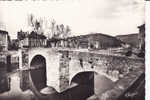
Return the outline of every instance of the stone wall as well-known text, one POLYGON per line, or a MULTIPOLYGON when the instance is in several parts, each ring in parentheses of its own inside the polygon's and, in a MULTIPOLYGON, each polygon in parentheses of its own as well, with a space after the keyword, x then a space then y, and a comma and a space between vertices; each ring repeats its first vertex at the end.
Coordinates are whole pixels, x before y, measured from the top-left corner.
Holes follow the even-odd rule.
POLYGON ((104 75, 108 78, 115 82, 119 81, 121 79, 127 75, 131 72, 135 71, 137 69, 141 71, 142 72, 144 72, 145 68, 144 67, 144 60, 142 59, 138 59, 130 58, 123 56, 117 56, 108 54, 102 54, 85 52, 75 51, 59 51, 60 54, 62 54, 60 58, 59 59, 59 79, 60 85, 59 83, 60 89, 60 91, 67 89, 71 82, 72 78, 76 75, 81 72, 90 71, 96 72, 96 73, 104 75))
POLYGON ((11 69, 13 70, 17 70, 19 67, 19 58, 20 57, 11 55, 11 69))
POLYGON ((66 89, 69 85, 69 65, 68 52, 66 51, 62 51, 60 52, 57 50, 52 49, 48 48, 35 48, 30 49, 24 49, 20 50, 20 54, 21 56, 19 58, 20 73, 21 71, 20 75, 21 81, 20 80, 21 84, 20 83, 22 90, 25 90, 29 88, 30 83, 29 76, 30 70, 35 70, 31 68, 30 69, 30 64, 32 60, 36 55, 40 55, 44 57, 46 60, 46 70, 47 82, 47 86, 53 87, 54 88, 59 92, 60 92, 66 89))
POLYGON ((114 81, 116 81, 128 74, 131 71, 135 70, 136 68, 140 68, 142 72, 143 71, 145 70, 144 67, 144 60, 142 59, 138 59, 130 58, 122 56, 109 55, 89 53, 90 52, 69 52, 70 59, 71 59, 70 63, 71 63, 69 66, 70 80, 78 73, 84 71, 94 71, 100 74, 103 74, 109 78, 114 81))
POLYGON ((59 70, 60 74, 59 72, 60 87, 60 91, 64 91, 69 85, 69 64, 68 51, 61 52, 62 54, 62 55, 60 59, 60 65, 59 70))
POLYGON ((20 49, 19 52, 20 53, 19 56, 20 56, 19 59, 19 63, 20 75, 19 73, 20 81, 20 87, 23 91, 29 89, 29 69, 28 71, 29 67, 29 62, 28 64, 29 60, 28 49, 20 49))

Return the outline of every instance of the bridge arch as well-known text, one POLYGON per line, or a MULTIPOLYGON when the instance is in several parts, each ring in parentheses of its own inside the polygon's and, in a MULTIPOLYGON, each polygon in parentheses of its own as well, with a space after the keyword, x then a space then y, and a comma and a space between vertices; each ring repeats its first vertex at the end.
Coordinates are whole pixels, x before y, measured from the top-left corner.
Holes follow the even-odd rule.
MULTIPOLYGON (((92 71, 83 71, 81 72, 80 72, 75 75, 74 76, 71 80, 70 82, 70 86, 72 86, 76 85, 76 86, 81 88, 83 92, 84 91, 85 91, 87 96, 88 97, 94 94, 94 74, 98 74, 96 72, 92 71)), ((85 95, 84 92, 83 95, 85 95)))
POLYGON ((79 72, 75 73, 77 74, 72 75, 72 78, 70 80, 70 85, 74 84, 73 83, 85 85, 83 84, 90 84, 89 80, 90 81, 95 81, 93 80, 94 78, 94 74, 99 74, 97 72, 93 71, 83 71, 79 72))
POLYGON ((115 86, 115 82, 114 82, 109 78, 99 72, 93 71, 80 71, 82 72, 78 72, 74 75, 73 76, 70 80, 70 85, 78 85, 85 86, 86 88, 86 85, 88 89, 89 87, 89 91, 92 91, 88 94, 94 94, 92 93, 99 94, 105 92, 105 91, 110 89, 114 87, 115 86))
MULTIPOLYGON (((47 64, 47 54, 44 52, 37 52, 35 51, 34 53, 34 49, 33 51, 29 51, 29 65, 31 65, 32 60, 37 56, 40 56, 44 58, 47 64)), ((32 66, 28 66, 30 67, 32 66)))
POLYGON ((30 72, 26 73, 29 75, 29 83, 27 84, 29 89, 40 99, 38 100, 47 100, 47 98, 51 98, 51 96, 49 97, 49 94, 57 93, 59 90, 59 58, 61 55, 56 50, 44 48, 31 48, 27 50, 25 49, 19 50, 21 51, 20 62, 20 68, 23 68, 22 65, 27 66, 25 67, 29 69, 28 71, 30 72), (41 71, 43 72, 39 72, 38 68, 43 70, 41 71), (38 61, 39 66, 35 66, 38 64, 36 64, 38 61), (39 73, 34 75, 33 73, 39 73), (38 84, 39 83, 41 84, 38 84))
MULTIPOLYGON (((85 77, 87 77, 91 75, 101 75, 103 75, 96 70, 90 69, 83 69, 79 68, 78 70, 74 71, 73 72, 71 68, 72 73, 71 71, 70 74, 69 83, 71 86, 71 82, 75 79, 77 78, 75 77, 80 77, 81 76, 83 78, 85 74, 85 77)), ((91 77, 92 77, 93 76, 91 76, 91 77)))
MULTIPOLYGON (((27 59, 28 63, 28 68, 32 70, 33 69, 35 69, 32 66, 33 59, 35 59, 35 57, 39 56, 43 59, 45 60, 43 61, 46 66, 43 68, 46 68, 46 84, 48 87, 52 87, 56 89, 56 91, 60 91, 59 88, 60 90, 59 86, 60 82, 59 81, 59 59, 61 55, 60 53, 55 50, 47 48, 32 48, 27 51, 28 57, 27 56, 28 60, 27 59)), ((41 62, 40 60, 37 62, 41 62)), ((32 76, 31 79, 32 81, 32 76)))
POLYGON ((30 69, 31 69, 30 73, 32 80, 33 83, 38 90, 43 88, 46 87, 47 83, 46 68, 46 58, 44 56, 40 55, 35 55, 32 59, 30 63, 30 69))

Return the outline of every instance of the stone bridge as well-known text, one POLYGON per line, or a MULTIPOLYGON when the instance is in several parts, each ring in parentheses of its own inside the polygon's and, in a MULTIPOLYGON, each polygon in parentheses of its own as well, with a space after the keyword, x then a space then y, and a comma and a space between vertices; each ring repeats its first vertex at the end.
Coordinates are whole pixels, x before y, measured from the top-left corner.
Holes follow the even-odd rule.
POLYGON ((19 67, 22 72, 21 74, 20 74, 22 78, 21 81, 21 86, 24 90, 29 88, 29 81, 30 81, 34 84, 37 89, 37 90, 42 88, 45 86, 50 86, 57 90, 55 91, 61 92, 67 89, 70 85, 79 84, 90 84, 92 80, 93 84, 94 84, 94 76, 98 74, 102 75, 115 82, 121 79, 129 73, 134 70, 138 68, 142 70, 144 73, 144 60, 137 58, 138 59, 122 56, 116 55, 109 53, 92 52, 88 51, 63 49, 47 48, 42 48, 38 47, 40 48, 24 48, 19 50, 20 55, 19 60, 19 67), (30 75, 32 80, 29 80, 30 75), (24 74, 27 73, 29 74, 24 74))

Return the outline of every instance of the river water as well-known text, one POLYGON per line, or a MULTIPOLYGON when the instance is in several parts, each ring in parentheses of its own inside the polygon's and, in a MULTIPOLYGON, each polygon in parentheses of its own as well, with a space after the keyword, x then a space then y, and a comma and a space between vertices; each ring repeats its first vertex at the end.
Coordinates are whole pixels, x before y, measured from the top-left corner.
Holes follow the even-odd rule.
MULTIPOLYGON (((89 85, 79 85, 72 88, 70 88, 65 91, 61 93, 60 92, 57 98, 59 98, 59 100, 85 100, 90 96, 94 94, 94 90, 97 94, 99 94, 113 87, 114 84, 109 80, 107 78, 100 75, 96 75, 98 76, 95 76, 94 83, 95 81, 94 85, 94 89, 93 90, 93 86, 89 85)), ((6 82, 7 84, 4 85, 8 85, 9 89, 5 89, 8 90, 2 93, 0 93, 0 100, 36 100, 37 97, 35 97, 32 91, 28 90, 23 92, 20 88, 20 78, 17 76, 19 76, 18 72, 14 72, 16 73, 13 73, 7 76, 7 79, 9 79, 8 83, 6 82)))

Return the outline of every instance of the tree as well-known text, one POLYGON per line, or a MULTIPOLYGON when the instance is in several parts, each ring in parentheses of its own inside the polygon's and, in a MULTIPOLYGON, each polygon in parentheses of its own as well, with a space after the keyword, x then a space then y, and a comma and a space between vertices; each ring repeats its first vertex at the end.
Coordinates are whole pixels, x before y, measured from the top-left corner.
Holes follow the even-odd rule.
POLYGON ((67 25, 65 28, 64 24, 59 24, 61 25, 56 25, 56 34, 54 34, 54 37, 61 38, 66 38, 71 34, 71 30, 69 26, 67 25))
POLYGON ((28 25, 32 27, 34 27, 34 16, 35 15, 31 14, 29 15, 28 16, 28 25))
POLYGON ((40 25, 40 21, 39 23, 36 19, 35 24, 35 30, 38 31, 41 26, 40 25))
POLYGON ((64 38, 65 28, 63 24, 61 24, 60 27, 60 38, 64 38))
POLYGON ((52 38, 55 34, 55 28, 56 24, 55 26, 56 22, 53 18, 52 20, 51 23, 51 30, 52 38))
POLYGON ((28 15, 28 25, 32 27, 34 32, 36 32, 38 34, 44 34, 44 31, 46 30, 48 34, 48 38, 50 39, 51 38, 65 38, 69 37, 70 33, 71 35, 71 30, 69 26, 67 24, 66 26, 63 24, 59 24, 61 25, 56 24, 55 18, 54 20, 53 18, 50 22, 50 27, 47 26, 49 24, 43 24, 45 20, 41 18, 39 19, 35 18, 33 14, 29 14, 31 15, 28 15), (45 30, 43 26, 44 25, 46 25, 46 28, 45 30))
POLYGON ((65 37, 69 37, 71 34, 71 30, 69 26, 67 24, 66 28, 65 37))
POLYGON ((41 18, 39 19, 35 18, 33 14, 30 14, 28 17, 28 22, 29 26, 30 26, 34 29, 32 30, 38 33, 38 34, 42 34, 43 32, 43 19, 41 18))

